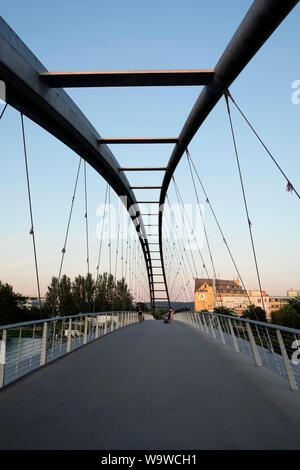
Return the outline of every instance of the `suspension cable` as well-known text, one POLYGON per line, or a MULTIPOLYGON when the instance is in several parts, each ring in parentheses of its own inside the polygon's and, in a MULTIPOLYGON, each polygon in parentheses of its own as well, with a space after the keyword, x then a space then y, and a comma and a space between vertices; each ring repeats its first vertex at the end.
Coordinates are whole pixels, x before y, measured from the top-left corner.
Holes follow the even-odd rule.
MULTIPOLYGON (((99 274, 101 258, 102 250, 103 236, 104 228, 104 224, 106 216, 107 197, 108 193, 108 182, 106 185, 105 195, 104 210, 104 212, 102 222, 100 238, 99 244, 98 257, 96 271, 96 287, 97 289, 99 278, 99 274)), ((95 311, 96 295, 95 297, 94 295, 93 310, 93 314, 95 311)))
POLYGON ((28 198, 30 213, 31 227, 30 231, 30 235, 32 235, 35 266, 37 285, 38 293, 39 307, 41 312, 41 302, 40 285, 38 267, 37 256, 35 236, 34 228, 33 215, 31 195, 28 164, 25 133, 24 125, 23 112, 20 113, 21 117, 22 135, 23 139, 24 155, 26 173, 27 187, 28 198))
POLYGON ((119 215, 118 219, 117 236, 117 241, 116 252, 115 265, 114 276, 116 280, 117 274, 118 260, 119 246, 120 232, 121 214, 121 202, 119 199, 119 215))
MULTIPOLYGON (((171 244, 173 250, 173 254, 175 254, 175 258, 180 267, 183 266, 182 272, 186 278, 186 287, 190 287, 192 298, 193 296, 193 290, 189 281, 188 271, 185 262, 185 257, 187 262, 192 278, 194 278, 194 274, 190 260, 187 254, 186 247, 185 247, 181 238, 178 239, 178 243, 179 247, 177 247, 174 236, 174 232, 179 233, 178 227, 175 221, 174 215, 172 211, 168 195, 166 195, 166 201, 167 201, 170 214, 175 230, 173 230, 173 241, 171 244), (179 261, 182 260, 182 264, 181 261, 179 261)), ((166 222, 170 233, 172 234, 171 227, 169 226, 167 216, 165 219, 165 224, 166 222)))
MULTIPOLYGON (((186 248, 183 243, 183 239, 179 238, 179 244, 181 244, 178 249, 175 242, 174 235, 173 237, 173 244, 174 252, 177 252, 178 258, 179 260, 180 258, 179 251, 181 250, 182 255, 181 258, 183 262, 184 267, 185 267, 187 279, 188 279, 188 275, 186 266, 184 260, 184 255, 185 255, 192 277, 193 278, 194 278, 194 274, 190 260, 187 254, 186 248)), ((177 224, 176 224, 174 215, 171 209, 171 207, 168 195, 166 195, 166 198, 168 205, 171 217, 172 222, 174 227, 175 225, 176 233, 179 233, 179 229, 177 224)), ((169 230, 171 234, 171 231, 170 227, 169 225, 169 230)))
MULTIPOLYGON (((210 278, 202 253, 197 241, 194 231, 192 227, 191 222, 188 216, 188 214, 186 214, 188 222, 189 222, 190 229, 192 234, 199 253, 202 261, 203 267, 205 271, 206 272, 207 278, 210 278)), ((172 177, 177 196, 179 202, 179 199, 181 203, 183 207, 184 207, 182 198, 179 191, 177 184, 176 184, 174 176, 172 177)), ((219 304, 219 301, 217 297, 216 286, 215 288, 214 282, 212 282, 213 286, 212 285, 213 293, 216 304, 219 304)), ((184 222, 184 217, 183 219, 183 224, 184 222)))
POLYGON ((248 207, 245 190, 243 180, 240 164, 236 141, 231 116, 229 102, 228 97, 225 93, 225 97, 231 132, 233 141, 234 149, 238 170, 241 187, 246 215, 248 226, 251 243, 254 260, 259 287, 262 304, 264 311, 265 309, 263 296, 261 282, 256 253, 253 236, 252 231, 252 225, 249 214, 248 207))
POLYGON ((85 210, 86 230, 86 243, 87 263, 87 274, 91 273, 90 272, 89 261, 89 244, 88 225, 88 209, 87 190, 87 186, 86 167, 86 162, 84 159, 84 183, 85 203, 85 210))
POLYGON ((6 103, 0 115, 0 120, 1 120, 8 106, 8 104, 6 103))
POLYGON ((100 264, 101 258, 102 248, 103 238, 104 226, 106 215, 107 198, 108 192, 108 184, 107 182, 105 194, 104 211, 102 222, 101 232, 99 244, 98 259, 96 270, 96 278, 98 281, 99 275, 100 264))
POLYGON ((58 292, 61 276, 64 259, 65 256, 67 243, 69 232, 73 209, 78 182, 79 176, 82 160, 83 159, 79 158, 79 161, 76 175, 74 188, 71 203, 67 225, 63 248, 62 247, 61 254, 62 252, 60 265, 59 267, 58 280, 55 293, 53 306, 52 309, 52 316, 53 318, 55 312, 58 292))
POLYGON ((250 305, 252 304, 251 300, 240 272, 237 265, 224 233, 222 229, 213 207, 211 201, 208 197, 208 195, 201 179, 192 158, 189 152, 187 154, 190 161, 193 167, 195 173, 202 189, 206 199, 206 201, 209 206, 214 219, 221 235, 223 241, 231 259, 239 279, 248 298, 250 305))
POLYGON ((297 191, 294 186, 272 154, 271 152, 265 144, 262 139, 252 125, 236 102, 233 98, 229 90, 226 90, 225 95, 226 96, 228 96, 246 122, 266 151, 281 173, 286 180, 287 181, 287 185, 286 187, 287 191, 292 192, 294 191, 298 198, 300 199, 300 195, 297 191))
POLYGON ((188 157, 188 149, 186 149, 186 154, 192 180, 195 193, 202 222, 205 236, 209 254, 215 279, 217 278, 216 273, 215 267, 212 255, 210 244, 208 237, 208 236, 205 223, 204 224, 204 219, 202 211, 200 204, 200 201, 193 174, 191 165, 190 161, 188 157))
POLYGON ((110 306, 110 310, 112 310, 112 281, 111 277, 112 273, 112 263, 111 244, 111 196, 110 185, 108 191, 108 195, 109 221, 109 245, 108 243, 109 251, 109 296, 110 306))

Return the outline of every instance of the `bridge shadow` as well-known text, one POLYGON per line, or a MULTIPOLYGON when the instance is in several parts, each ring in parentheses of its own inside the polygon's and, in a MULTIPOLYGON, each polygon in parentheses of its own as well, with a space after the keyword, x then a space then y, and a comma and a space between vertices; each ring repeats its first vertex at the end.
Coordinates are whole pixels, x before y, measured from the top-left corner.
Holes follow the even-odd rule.
POLYGON ((291 392, 283 379, 265 368, 257 368, 250 359, 181 323, 166 325, 159 321, 147 321, 115 332, 39 370, 7 388, 0 395, 0 414, 1 418, 0 449, 296 449, 300 448, 298 435, 300 430, 300 392, 291 392))

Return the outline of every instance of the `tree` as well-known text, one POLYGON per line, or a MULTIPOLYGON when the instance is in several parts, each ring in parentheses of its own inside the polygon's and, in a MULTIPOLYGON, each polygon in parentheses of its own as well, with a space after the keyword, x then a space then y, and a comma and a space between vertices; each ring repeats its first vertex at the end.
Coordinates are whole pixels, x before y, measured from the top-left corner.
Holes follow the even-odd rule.
POLYGON ((86 306, 86 292, 85 279, 83 276, 79 275, 73 280, 72 285, 72 292, 74 304, 74 309, 76 313, 84 313, 87 311, 86 306))
POLYGON ((47 289, 46 298, 46 306, 50 314, 52 314, 53 308, 55 303, 54 313, 57 314, 58 312, 58 278, 53 276, 51 280, 51 282, 47 289))
POLYGON ((59 314, 62 316, 72 315, 74 312, 74 304, 72 292, 71 287, 71 279, 65 275, 63 275, 60 281, 58 289, 59 310, 59 314))
POLYGON ((300 329, 300 297, 295 297, 297 298, 292 298, 288 300, 288 304, 282 306, 279 310, 275 311, 271 311, 271 322, 282 326, 286 326, 291 328, 300 329))
POLYGON ((61 316, 72 315, 74 312, 74 305, 72 293, 71 288, 71 282, 70 278, 65 275, 63 275, 59 283, 57 277, 52 277, 51 283, 48 287, 46 295, 46 308, 49 314, 52 315, 52 311, 55 315, 59 314, 61 316), (55 304, 55 308, 53 308, 55 304))
POLYGON ((95 288, 95 297, 94 295, 95 311, 97 312, 101 312, 106 310, 107 308, 107 297, 106 293, 107 289, 107 274, 105 273, 99 275, 97 281, 96 279, 95 288))
POLYGON ((143 311, 143 312, 147 312, 150 311, 149 307, 143 302, 138 302, 136 305, 141 307, 143 311))
POLYGON ((5 324, 18 322, 22 321, 27 320, 26 315, 26 310, 22 308, 22 304, 24 304, 27 299, 23 296, 14 292, 12 286, 8 284, 3 284, 0 280, 0 324, 5 324))
POLYGON ((215 312, 213 313, 219 314, 231 316, 235 316, 235 311, 233 309, 223 306, 218 306, 220 307, 215 307, 213 311, 215 312))
POLYGON ((259 306, 250 305, 243 311, 242 316, 244 318, 246 318, 252 320, 263 322, 267 322, 266 312, 259 306))

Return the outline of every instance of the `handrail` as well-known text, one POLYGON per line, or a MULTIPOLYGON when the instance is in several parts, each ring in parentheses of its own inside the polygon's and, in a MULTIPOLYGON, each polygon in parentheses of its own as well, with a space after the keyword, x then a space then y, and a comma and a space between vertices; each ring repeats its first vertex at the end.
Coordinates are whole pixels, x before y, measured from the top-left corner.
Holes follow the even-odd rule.
POLYGON ((279 374, 284 378, 288 380, 291 390, 298 390, 300 387, 300 330, 283 326, 241 318, 242 317, 221 314, 205 311, 199 312, 178 312, 175 317, 176 320, 186 324, 221 341, 223 345, 231 345, 236 353, 242 352, 254 359, 256 366, 265 366, 279 374))
MULTIPOLYGON (((49 318, 30 321, 11 324, 0 325, 0 331, 6 329, 15 328, 23 326, 28 326, 36 324, 39 324, 51 321, 66 319, 96 315, 94 316, 101 315, 107 315, 115 313, 125 313, 125 311, 108 311, 106 312, 101 312, 83 313, 75 314, 77 315, 63 316, 49 317, 49 318)), ((129 312, 129 311, 126 311, 126 313, 129 312)))
MULTIPOLYGON (((66 316, 58 316, 50 318, 4 325, 0 326, 0 389, 30 372, 69 353, 74 350, 96 340, 102 336, 135 323, 139 322, 138 311, 107 311, 103 312, 84 313, 66 316)), ((149 320, 153 318, 150 314, 144 313, 144 319, 149 320)))
MULTIPOLYGON (((296 329, 275 324, 266 322, 262 322, 245 318, 237 316, 234 316, 222 314, 207 311, 203 311, 201 312, 192 312, 195 313, 204 313, 209 314, 215 316, 229 318, 234 320, 238 319, 240 321, 259 325, 276 329, 279 329, 288 332, 300 335, 300 329, 296 329)), ((182 312, 177 312, 180 313, 182 312)))

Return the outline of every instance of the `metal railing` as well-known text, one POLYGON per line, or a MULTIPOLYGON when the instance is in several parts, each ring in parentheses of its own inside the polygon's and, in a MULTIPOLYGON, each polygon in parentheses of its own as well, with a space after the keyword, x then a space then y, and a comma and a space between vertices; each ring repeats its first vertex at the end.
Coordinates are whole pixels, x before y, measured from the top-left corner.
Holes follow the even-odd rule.
MULTIPOLYGON (((4 386, 28 373, 84 345, 93 341, 106 334, 134 323, 138 322, 138 316, 137 312, 128 312, 108 312, 81 314, 70 316, 49 318, 47 319, 0 326, 0 389, 4 386)), ((144 314, 146 320, 152 318, 152 315, 144 314)))
POLYGON ((286 379, 289 383, 291 390, 298 390, 300 387, 300 330, 267 323, 249 320, 238 317, 206 312, 184 312, 176 314, 175 319, 191 326, 221 341, 221 343, 231 345, 234 349, 236 353, 244 353, 251 357, 257 366, 266 366, 286 379))

